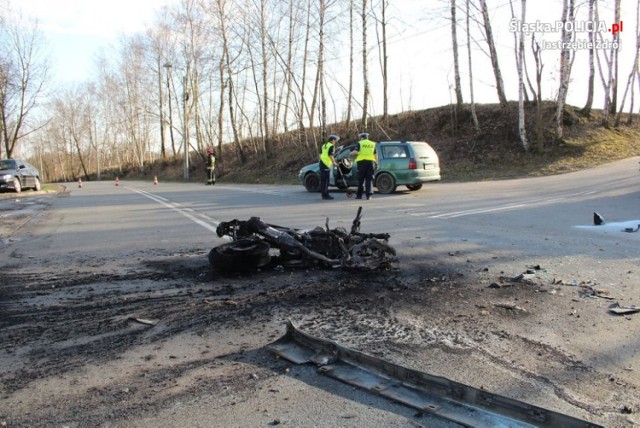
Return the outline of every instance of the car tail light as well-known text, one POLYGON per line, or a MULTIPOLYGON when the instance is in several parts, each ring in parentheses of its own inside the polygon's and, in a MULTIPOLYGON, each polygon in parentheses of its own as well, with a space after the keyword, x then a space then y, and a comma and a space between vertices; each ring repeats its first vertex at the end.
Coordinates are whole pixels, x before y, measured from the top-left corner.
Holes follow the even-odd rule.
POLYGON ((413 170, 417 169, 417 164, 415 159, 414 158, 410 158, 409 161, 409 165, 408 169, 413 170))

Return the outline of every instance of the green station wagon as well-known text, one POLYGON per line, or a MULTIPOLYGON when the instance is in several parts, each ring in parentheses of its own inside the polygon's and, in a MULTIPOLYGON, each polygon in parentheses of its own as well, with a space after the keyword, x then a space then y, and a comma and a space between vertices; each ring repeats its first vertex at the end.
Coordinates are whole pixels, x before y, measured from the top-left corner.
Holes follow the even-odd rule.
MULTIPOLYGON (((428 143, 413 141, 383 141, 376 144, 378 164, 374 177, 374 185, 380 194, 389 194, 394 192, 399 185, 403 185, 412 191, 419 190, 425 182, 441 180, 438 155, 428 143)), ((330 185, 342 189, 357 186, 357 167, 350 152, 356 147, 356 144, 336 147, 334 156, 339 165, 333 169, 330 179, 330 185)), ((318 162, 302 167, 299 173, 299 180, 309 192, 320 192, 320 176, 318 162)))

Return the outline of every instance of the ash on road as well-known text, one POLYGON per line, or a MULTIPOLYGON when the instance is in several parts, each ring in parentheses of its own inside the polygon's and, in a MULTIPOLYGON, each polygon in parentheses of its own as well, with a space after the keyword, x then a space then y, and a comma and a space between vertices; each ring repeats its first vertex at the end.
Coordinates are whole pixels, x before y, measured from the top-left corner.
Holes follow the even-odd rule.
POLYGON ((116 258, 61 253, 45 263, 31 256, 25 244, 45 218, 50 200, 41 199, 43 210, 25 221, 3 222, 2 263, 0 282, 0 426, 9 426, 300 426, 447 426, 411 409, 323 377, 311 369, 279 360, 264 348, 284 333, 286 319, 292 319, 305 331, 395 363, 448 378, 608 426, 630 426, 640 423, 637 336, 624 334, 638 330, 640 315, 614 316, 606 311, 613 293, 595 284, 574 281, 557 266, 511 264, 496 257, 495 264, 475 264, 461 252, 452 252, 439 262, 425 269, 401 256, 399 270, 357 274, 342 271, 271 269, 239 275, 222 275, 212 271, 207 262, 208 248, 184 248, 178 253, 159 246, 132 254, 129 267, 120 269, 116 258), (574 353, 572 343, 596 342, 604 334, 620 335, 620 348, 610 352, 574 353))

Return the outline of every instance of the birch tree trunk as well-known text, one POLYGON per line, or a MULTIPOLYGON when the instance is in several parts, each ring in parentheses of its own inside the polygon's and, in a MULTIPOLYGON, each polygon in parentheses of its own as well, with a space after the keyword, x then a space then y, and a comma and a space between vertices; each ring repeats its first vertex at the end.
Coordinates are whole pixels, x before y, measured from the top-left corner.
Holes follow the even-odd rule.
POLYGON ((574 22, 574 0, 563 0, 563 7, 562 18, 563 28, 561 32, 561 43, 563 43, 560 55, 560 82, 557 99, 555 119, 556 125, 556 138, 559 140, 563 138, 563 115, 568 89, 571 72, 571 52, 567 45, 571 39, 571 34, 567 29, 566 22, 574 22))
MULTIPOLYGON (((525 87, 523 74, 524 60, 524 38, 525 36, 521 25, 521 29, 518 36, 517 57, 517 63, 519 82, 519 101, 518 106, 519 128, 519 134, 522 145, 525 151, 529 151, 529 144, 527 140, 526 126, 524 102, 524 97, 525 87)), ((521 0, 521 23, 525 23, 526 13, 526 0, 521 0)))
POLYGON ((496 82, 496 86, 499 102, 503 109, 507 109, 507 99, 505 94, 504 85, 501 72, 499 65, 498 57, 493 36, 486 0, 479 0, 483 18, 483 23, 486 39, 489 49, 492 66, 496 82))
POLYGON ((268 154, 269 149, 266 145, 265 140, 271 135, 271 131, 269 123, 269 107, 268 77, 269 59, 267 52, 267 11, 266 13, 267 0, 260 0, 260 40, 262 63, 261 65, 262 69, 262 108, 263 112, 262 121, 263 132, 261 136, 265 152, 268 154))
POLYGON ((383 89, 383 119, 387 120, 388 114, 388 65, 387 44, 386 29, 387 25, 386 16, 386 11, 388 4, 388 0, 382 0, 381 6, 382 10, 382 20, 381 24, 382 28, 382 58, 383 62, 382 67, 383 89))
POLYGON ((637 0, 636 5, 636 35, 635 56, 631 71, 629 75, 618 113, 616 114, 615 125, 617 128, 620 124, 621 116, 629 89, 631 89, 631 97, 628 123, 632 115, 634 100, 634 88, 633 84, 637 75, 639 62, 640 48, 640 0, 637 0))
POLYGON ((536 91, 534 91, 536 108, 535 134, 536 142, 536 149, 541 154, 544 148, 543 130, 543 126, 542 122, 543 118, 542 109, 542 93, 541 88, 542 74, 544 66, 542 62, 542 51, 540 46, 535 39, 535 34, 532 34, 531 47, 533 54, 536 67, 536 91))
MULTIPOLYGON (((613 76, 611 84, 611 103, 610 110, 611 114, 615 114, 617 111, 617 98, 618 87, 619 65, 618 57, 619 49, 614 46, 620 46, 620 31, 613 33, 613 41, 611 49, 611 54, 613 62, 613 76)), ((621 0, 615 0, 614 7, 614 23, 621 23, 621 0)))
POLYGON ((284 78, 286 91, 284 103, 283 122, 283 129, 285 133, 288 133, 288 120, 289 106, 293 92, 293 63, 294 41, 297 14, 293 12, 298 10, 293 7, 299 3, 295 0, 289 0, 289 10, 287 50, 285 75, 284 78))
POLYGON ((353 95, 354 52, 354 11, 355 7, 354 4, 354 0, 349 0, 349 79, 347 95, 347 107, 346 122, 348 126, 351 121, 352 117, 353 95))
POLYGON ((224 70, 226 85, 228 96, 229 121, 233 134, 233 143, 239 160, 243 165, 246 161, 246 157, 240 141, 234 106, 235 102, 235 92, 232 67, 232 62, 230 54, 229 37, 227 27, 228 18, 226 8, 227 3, 226 0, 216 0, 218 26, 222 40, 222 55, 224 62, 224 70))
POLYGON ((456 98, 457 108, 457 112, 461 111, 463 104, 463 98, 461 86, 458 51, 457 30, 456 7, 456 0, 451 0, 450 10, 451 16, 451 29, 453 53, 454 67, 454 82, 456 98))
POLYGON ((368 113, 369 91, 368 68, 367 41, 367 0, 362 0, 361 20, 362 24, 362 59, 363 81, 363 101, 362 106, 363 110, 362 119, 362 130, 366 130, 368 125, 368 113))
MULTIPOLYGON (((594 93, 595 69, 594 61, 595 49, 595 41, 594 32, 590 31, 588 34, 588 38, 590 46, 589 53, 589 74, 587 88, 587 99, 581 113, 585 115, 590 115, 592 109, 594 93)), ((588 19, 590 22, 594 22, 594 6, 597 0, 589 0, 589 8, 588 19)))
MULTIPOLYGON (((314 124, 314 114, 317 106, 323 102, 318 100, 321 96, 321 88, 323 84, 324 47, 324 22, 326 11, 326 0, 319 0, 318 21, 319 21, 318 32, 318 51, 316 72, 316 76, 314 82, 314 88, 311 106, 310 128, 313 128, 314 124)), ((319 120, 323 126, 325 118, 320 115, 319 120)))

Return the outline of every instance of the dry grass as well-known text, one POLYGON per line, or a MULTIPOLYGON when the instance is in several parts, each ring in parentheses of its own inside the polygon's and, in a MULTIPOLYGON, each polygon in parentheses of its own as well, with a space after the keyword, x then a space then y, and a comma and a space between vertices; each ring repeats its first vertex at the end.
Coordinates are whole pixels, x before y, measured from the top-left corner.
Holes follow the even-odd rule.
MULTIPOLYGON (((554 139, 553 102, 543 105, 541 146, 534 141, 534 106, 527 111, 527 130, 532 150, 525 152, 519 140, 517 129, 517 111, 514 103, 506 113, 496 105, 481 105, 476 108, 482 132, 475 132, 468 107, 456 115, 451 106, 408 112, 391 116, 385 120, 378 118, 372 120, 369 129, 372 140, 426 140, 439 152, 443 181, 472 181, 558 174, 573 171, 624 158, 640 155, 640 118, 634 115, 634 123, 629 126, 624 124, 628 116, 622 115, 622 126, 606 128, 601 126, 601 112, 594 112, 587 118, 569 106, 565 111, 564 122, 565 138, 561 141, 554 139)), ((269 155, 260 155, 247 143, 245 147, 246 161, 240 164, 233 145, 226 145, 222 154, 218 154, 218 179, 223 182, 264 183, 297 183, 297 173, 302 166, 317 161, 318 148, 315 143, 299 132, 279 136, 277 140, 268 142, 269 155)), ((156 163, 144 176, 162 175, 165 179, 181 180, 183 175, 181 160, 174 162, 156 163)), ((355 141, 359 129, 358 124, 340 123, 332 126, 327 132, 341 135, 341 145, 355 141)), ((205 180, 205 166, 198 156, 192 156, 191 181, 205 180)))

